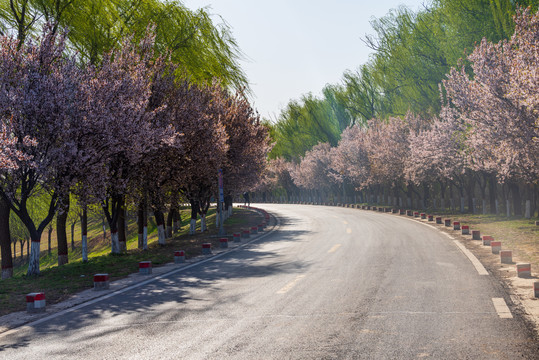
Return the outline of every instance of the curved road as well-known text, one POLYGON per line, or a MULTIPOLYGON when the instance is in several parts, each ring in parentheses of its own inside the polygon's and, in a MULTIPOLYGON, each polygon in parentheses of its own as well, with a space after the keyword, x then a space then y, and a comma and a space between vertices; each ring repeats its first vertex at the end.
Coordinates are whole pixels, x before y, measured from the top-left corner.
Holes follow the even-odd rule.
POLYGON ((402 217, 353 209, 333 207, 259 204, 279 219, 281 226, 270 235, 240 250, 68 313, 35 326, 27 326, 0 338, 0 359, 220 359, 407 359, 422 358, 445 359, 539 359, 539 345, 518 314, 508 312, 504 305, 509 299, 498 282, 491 275, 480 275, 472 263, 452 240, 430 227, 402 217))

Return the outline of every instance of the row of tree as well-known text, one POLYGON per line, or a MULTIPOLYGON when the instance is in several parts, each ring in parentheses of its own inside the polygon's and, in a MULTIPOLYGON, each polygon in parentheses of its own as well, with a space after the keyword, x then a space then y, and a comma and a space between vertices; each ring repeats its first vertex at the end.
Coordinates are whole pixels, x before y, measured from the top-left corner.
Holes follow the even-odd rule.
POLYGON ((341 83, 328 85, 323 89, 321 98, 310 94, 290 102, 282 112, 274 129, 276 143, 271 153, 272 158, 280 157, 296 161, 315 145, 321 142, 328 142, 336 147, 343 129, 354 124, 364 124, 372 118, 386 119, 392 116, 403 117, 409 111, 425 118, 438 116, 441 108, 438 86, 450 71, 451 67, 459 67, 459 59, 466 58, 483 38, 494 43, 510 37, 514 31, 514 23, 512 17, 519 6, 531 6, 532 10, 537 9, 537 0, 434 0, 427 3, 422 10, 415 12, 403 7, 391 10, 386 16, 372 21, 374 34, 362 39, 373 51, 368 62, 360 66, 354 71, 345 71, 341 83))
MULTIPOLYGON (((47 25, 43 36, 36 44, 30 41, 23 43, 11 36, 0 37, 0 105, 3 126, 2 133, 0 192, 0 243, 2 251, 2 268, 5 278, 12 272, 9 227, 9 211, 13 211, 26 227, 32 240, 28 275, 39 274, 40 237, 57 212, 57 224, 59 265, 67 262, 66 222, 71 194, 77 196, 79 204, 101 203, 111 231, 112 254, 125 250, 125 209, 127 201, 137 205, 141 213, 141 225, 148 206, 153 211, 159 229, 159 244, 165 244, 164 213, 168 208, 169 216, 175 217, 181 196, 190 201, 194 209, 204 218, 211 198, 216 192, 218 171, 223 170, 226 188, 242 192, 253 185, 264 166, 268 148, 267 131, 241 91, 233 94, 217 81, 207 84, 195 84, 170 55, 156 53, 155 30, 151 29, 137 41, 133 36, 126 38, 119 48, 101 55, 99 64, 81 63, 79 58, 66 55, 66 36, 55 31, 54 26, 47 25), (37 197, 47 197, 47 211, 39 218, 32 217, 29 211, 30 202, 37 197)), ((83 244, 83 260, 87 260, 86 232, 87 216, 84 208, 82 222, 83 244)))
POLYGON ((362 200, 375 202, 385 195, 386 203, 398 206, 403 191, 410 202, 414 195, 425 206, 432 206, 434 197, 441 199, 441 205, 448 198, 447 193, 456 188, 462 200, 461 208, 464 212, 464 198, 468 198, 470 210, 474 209, 475 192, 478 187, 484 200, 488 191, 491 200, 491 211, 496 211, 495 203, 498 184, 503 184, 511 191, 514 214, 522 215, 520 190, 526 190, 526 216, 532 216, 538 198, 539 172, 539 128, 537 87, 539 70, 539 16, 528 9, 517 13, 514 24, 515 30, 510 39, 494 43, 484 39, 473 50, 461 67, 451 69, 440 85, 441 108, 437 115, 407 113, 404 117, 376 118, 370 119, 365 126, 359 124, 346 128, 336 147, 328 141, 315 146, 296 162, 287 162, 280 158, 274 160, 260 189, 284 188, 294 194, 294 188, 310 190, 312 198, 326 198, 330 193, 337 194, 346 187, 362 191, 362 200))

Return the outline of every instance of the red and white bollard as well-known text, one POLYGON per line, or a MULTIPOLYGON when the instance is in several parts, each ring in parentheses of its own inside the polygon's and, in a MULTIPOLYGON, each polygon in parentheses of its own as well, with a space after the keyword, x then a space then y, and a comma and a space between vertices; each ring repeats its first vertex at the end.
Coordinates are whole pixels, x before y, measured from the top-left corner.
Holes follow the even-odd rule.
POLYGON ((211 255, 212 253, 211 247, 211 243, 203 243, 202 246, 202 251, 203 255, 211 255))
POLYGON ((464 225, 461 227, 462 235, 468 235, 470 234, 469 230, 469 226, 468 225, 464 225))
POLYGON ((250 236, 250 231, 248 230, 243 230, 242 233, 242 238, 249 238, 250 236))
POLYGON ((531 277, 531 264, 529 263, 522 263, 516 265, 517 272, 517 276, 520 277, 531 277))
POLYGON ((26 295, 27 311, 29 313, 36 313, 45 312, 46 308, 45 292, 37 292, 35 293, 30 293, 26 295))
POLYGON ((251 226, 251 230, 250 233, 253 234, 257 234, 258 232, 258 228, 257 226, 253 226, 252 228, 251 226))
POLYGON ((436 217, 436 224, 442 224, 442 217, 436 217))
POLYGON ((444 219, 445 225, 446 227, 450 227, 451 225, 451 219, 444 219))
POLYGON ((241 233, 234 233, 233 236, 233 240, 236 244, 237 243, 241 242, 241 233))
POLYGON ((501 241, 491 241, 490 246, 491 244, 491 250, 493 254, 499 254, 501 250, 501 241))
POLYGON ((420 213, 418 212, 414 212, 413 215, 415 217, 419 217, 420 215, 420 213))
POLYGON ((183 250, 179 250, 174 252, 174 263, 178 264, 179 263, 185 263, 186 259, 185 253, 183 250))
POLYGON ((146 275, 152 274, 152 262, 150 261, 142 261, 140 262, 139 263, 139 274, 146 275))
POLYGON ((537 281, 533 283, 534 295, 535 298, 539 298, 539 281, 537 281))
POLYGON ((489 236, 485 235, 482 237, 483 245, 486 246, 490 246, 491 242, 492 241, 494 240, 492 236, 489 236))
POLYGON ((500 254, 501 263, 510 264, 512 263, 512 251, 510 250, 502 250, 501 249, 500 254))
POLYGON ((109 289, 109 285, 110 283, 109 278, 109 274, 105 273, 101 273, 103 274, 95 274, 93 279, 94 285, 94 290, 96 291, 109 289))
POLYGON ((220 248, 228 248, 228 238, 220 238, 220 248))
POLYGON ((426 213, 422 213, 420 214, 421 218, 422 219, 426 219, 427 217, 426 213))
POLYGON ((481 238, 480 231, 478 230, 472 230, 472 240, 481 240, 481 238))
POLYGON ((454 222, 453 223, 453 229, 456 230, 461 230, 460 222, 456 221, 454 222))

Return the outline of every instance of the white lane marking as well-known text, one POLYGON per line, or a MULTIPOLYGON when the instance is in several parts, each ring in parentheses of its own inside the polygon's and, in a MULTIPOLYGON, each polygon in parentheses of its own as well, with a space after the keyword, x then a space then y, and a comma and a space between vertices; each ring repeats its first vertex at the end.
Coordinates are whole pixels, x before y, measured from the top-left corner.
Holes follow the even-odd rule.
POLYGON ((341 244, 337 244, 331 248, 328 252, 329 253, 334 253, 340 246, 341 248, 341 244))
POLYGON ((286 285, 277 292, 277 294, 284 294, 288 292, 290 290, 302 279, 307 275, 298 275, 295 279, 286 285))
POLYGON ((351 228, 347 228, 346 230, 347 234, 351 234, 352 233, 352 229, 351 228))
POLYGON ((513 318, 513 317, 510 310, 505 301, 503 298, 492 298, 492 301, 497 313, 500 318, 513 318))
POLYGON ((455 245, 465 254, 472 263, 479 274, 480 275, 489 275, 489 273, 488 272, 477 258, 457 240, 454 240, 455 245))

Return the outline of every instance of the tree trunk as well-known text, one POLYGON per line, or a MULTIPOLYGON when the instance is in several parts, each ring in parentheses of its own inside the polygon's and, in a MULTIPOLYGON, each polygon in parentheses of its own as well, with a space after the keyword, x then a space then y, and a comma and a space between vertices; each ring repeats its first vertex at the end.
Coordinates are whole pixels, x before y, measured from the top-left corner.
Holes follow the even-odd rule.
POLYGON ((137 219, 138 247, 139 249, 143 249, 143 245, 144 227, 144 203, 141 201, 139 204, 137 212, 137 219))
POLYGON ((157 226, 158 232, 158 244, 162 246, 166 245, 166 240, 164 224, 165 222, 164 215, 161 210, 157 209, 158 210, 154 209, 154 215, 157 226))
POLYGON ((174 213, 175 213, 176 210, 172 205, 167 215, 166 224, 166 237, 168 238, 172 238, 173 232, 174 213))
POLYGON ((491 214, 496 214, 498 213, 497 204, 497 186, 496 177, 493 175, 491 175, 488 180, 488 189, 489 197, 490 209, 489 209, 491 214))
POLYGON ((87 223, 88 225, 87 218, 87 205, 83 205, 82 213, 81 218, 81 239, 82 261, 84 262, 88 262, 88 255, 87 234, 87 223))
POLYGON ((120 252, 124 252, 127 250, 126 241, 127 232, 126 225, 126 218, 125 199, 125 195, 121 195, 120 200, 118 211, 118 237, 120 252))
POLYGON ((50 225, 48 231, 48 253, 50 256, 51 252, 51 249, 52 235, 53 230, 52 225, 50 225))
POLYGON ((66 226, 69 209, 69 193, 60 199, 60 203, 57 216, 57 227, 58 257, 58 266, 64 265, 68 263, 68 253, 67 230, 67 226, 66 226))
POLYGON ((75 250, 75 246, 74 237, 76 221, 74 221, 71 225, 71 246, 73 252, 75 250))
POLYGON ((517 216, 522 216, 522 206, 521 201, 520 190, 518 185, 514 183, 509 184, 513 200, 513 207, 514 215, 517 216))
POLYGON ((179 210, 177 208, 174 214, 174 220, 173 230, 176 235, 180 230, 181 228, 181 214, 179 210))
POLYGON ((189 233, 190 235, 194 235, 196 230, 196 223, 198 215, 198 203, 194 201, 191 201, 191 212, 190 229, 189 233))
POLYGON ((11 248, 11 241, 9 225, 10 207, 8 203, 0 196, 0 253, 2 258, 1 261, 1 268, 2 270, 1 279, 5 279, 13 277, 13 264, 11 248))

